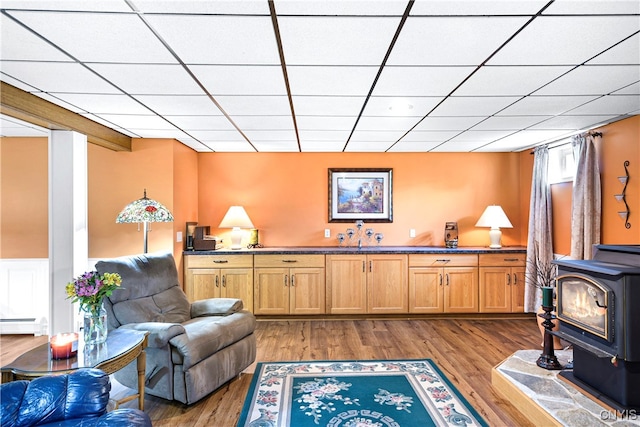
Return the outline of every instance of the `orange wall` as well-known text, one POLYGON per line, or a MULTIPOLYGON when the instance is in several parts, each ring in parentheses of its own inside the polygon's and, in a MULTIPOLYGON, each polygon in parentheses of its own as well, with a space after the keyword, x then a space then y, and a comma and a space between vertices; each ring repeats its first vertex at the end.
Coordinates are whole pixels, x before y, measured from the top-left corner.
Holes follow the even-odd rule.
POLYGON ((0 258, 48 258, 48 142, 46 138, 0 138, 0 251, 0 258))
POLYGON ((501 204, 514 224, 514 228, 503 230, 503 245, 521 245, 519 163, 518 154, 513 153, 207 153, 201 153, 198 158, 199 208, 199 225, 210 225, 213 232, 228 240, 229 231, 216 229, 229 206, 243 205, 254 224, 259 229, 261 243, 267 246, 315 246, 336 245, 335 235, 352 225, 345 223, 328 223, 328 168, 393 168, 393 223, 371 223, 375 231, 384 233, 383 245, 443 245, 444 226, 447 221, 458 221, 460 246, 477 246, 488 245, 488 229, 478 229, 473 226, 488 204, 501 204), (325 228, 331 229, 332 238, 326 240, 322 234, 325 228), (417 237, 412 239, 408 235, 411 228, 416 229, 417 237))
POLYGON ((173 251, 179 271, 183 271, 182 253, 184 249, 186 222, 198 221, 198 176, 197 172, 198 164, 198 154, 188 147, 174 140, 173 147, 173 208, 172 213, 174 217, 173 230, 174 237, 178 231, 182 233, 183 242, 178 242, 174 238, 173 251))

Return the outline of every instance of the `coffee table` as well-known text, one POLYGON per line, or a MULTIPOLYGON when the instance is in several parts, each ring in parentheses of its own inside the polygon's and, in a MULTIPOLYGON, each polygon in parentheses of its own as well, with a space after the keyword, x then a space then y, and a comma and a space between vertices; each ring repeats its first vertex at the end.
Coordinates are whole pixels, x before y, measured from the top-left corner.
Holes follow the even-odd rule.
POLYGON ((144 411, 144 392, 146 361, 146 352, 148 332, 119 328, 108 333, 106 342, 95 346, 85 348, 81 338, 79 342, 77 355, 68 359, 52 359, 48 343, 43 344, 21 355, 11 363, 0 368, 2 375, 2 383, 24 379, 29 380, 46 375, 67 373, 82 368, 98 368, 109 375, 123 368, 133 361, 137 359, 138 381, 138 393, 116 401, 116 405, 138 398, 139 409, 144 411))

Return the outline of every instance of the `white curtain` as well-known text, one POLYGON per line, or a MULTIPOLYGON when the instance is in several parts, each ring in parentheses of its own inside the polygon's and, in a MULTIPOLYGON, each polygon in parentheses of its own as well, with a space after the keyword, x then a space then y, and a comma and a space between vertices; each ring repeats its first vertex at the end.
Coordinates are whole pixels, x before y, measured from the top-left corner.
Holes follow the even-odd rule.
POLYGON ((594 136, 590 134, 577 135, 572 138, 574 153, 578 153, 576 161, 577 167, 572 196, 571 255, 572 259, 591 259, 592 253, 592 246, 600 243, 601 211, 601 186, 597 155, 594 144, 594 136))
POLYGON ((534 149, 534 161, 529 212, 528 233, 525 279, 525 312, 535 312, 540 305, 541 294, 537 278, 539 277, 538 270, 544 267, 538 265, 539 262, 548 264, 553 258, 552 229, 552 209, 550 187, 548 180, 549 151, 545 145, 534 149))

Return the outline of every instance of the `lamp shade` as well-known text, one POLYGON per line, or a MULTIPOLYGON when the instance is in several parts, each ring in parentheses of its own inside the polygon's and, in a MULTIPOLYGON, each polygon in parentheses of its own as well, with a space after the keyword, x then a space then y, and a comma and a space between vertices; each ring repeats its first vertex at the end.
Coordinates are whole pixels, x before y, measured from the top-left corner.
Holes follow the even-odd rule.
POLYGON ((116 219, 116 223, 130 223, 153 222, 172 222, 174 219, 170 211, 160 203, 147 197, 145 188, 143 197, 128 204, 119 214, 116 219))
POLYGON ((485 210, 477 222, 475 226, 478 227, 503 228, 514 228, 506 215, 504 211, 500 206, 496 205, 489 205, 485 210))
POLYGON ((223 218, 218 228, 254 228, 254 227, 248 215, 245 210, 242 206, 231 206, 223 218))

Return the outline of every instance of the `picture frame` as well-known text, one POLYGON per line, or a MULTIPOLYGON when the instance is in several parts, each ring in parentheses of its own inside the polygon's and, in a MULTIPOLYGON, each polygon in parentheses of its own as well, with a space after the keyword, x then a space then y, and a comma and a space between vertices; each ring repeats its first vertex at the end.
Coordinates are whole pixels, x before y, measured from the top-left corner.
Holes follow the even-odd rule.
POLYGON ((328 168, 328 194, 329 222, 353 222, 357 220, 362 220, 368 222, 393 222, 392 198, 393 194, 392 168, 328 168))

